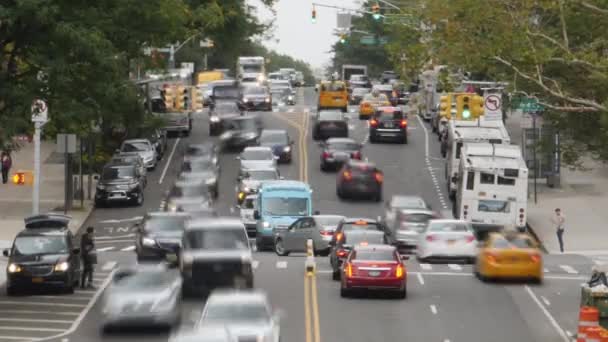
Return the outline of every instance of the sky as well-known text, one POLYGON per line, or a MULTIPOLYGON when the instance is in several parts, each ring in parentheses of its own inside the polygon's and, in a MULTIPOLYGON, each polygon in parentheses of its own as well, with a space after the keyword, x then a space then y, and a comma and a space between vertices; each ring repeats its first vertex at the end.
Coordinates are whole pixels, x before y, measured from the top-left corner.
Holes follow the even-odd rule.
MULTIPOLYGON (((330 47, 337 39, 333 32, 337 26, 336 9, 316 7, 317 17, 316 24, 311 22, 313 2, 354 9, 360 8, 361 0, 278 0, 274 7, 276 11, 276 16, 274 26, 274 40, 263 42, 267 47, 275 50, 280 53, 286 54, 309 63, 313 67, 323 67, 331 60, 330 47)), ((272 13, 264 8, 258 0, 247 0, 249 4, 258 7, 257 13, 260 20, 264 22, 274 19, 272 13)))

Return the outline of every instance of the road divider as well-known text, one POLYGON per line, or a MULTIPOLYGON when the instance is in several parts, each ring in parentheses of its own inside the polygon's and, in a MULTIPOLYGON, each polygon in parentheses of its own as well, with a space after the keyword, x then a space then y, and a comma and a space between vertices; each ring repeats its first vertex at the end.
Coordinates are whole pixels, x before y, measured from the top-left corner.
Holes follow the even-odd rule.
POLYGON ((305 332, 306 342, 320 342, 320 324, 317 293, 316 274, 316 264, 314 256, 314 247, 312 239, 307 239, 307 255, 305 265, 304 288, 305 293, 304 295, 305 317, 305 332))

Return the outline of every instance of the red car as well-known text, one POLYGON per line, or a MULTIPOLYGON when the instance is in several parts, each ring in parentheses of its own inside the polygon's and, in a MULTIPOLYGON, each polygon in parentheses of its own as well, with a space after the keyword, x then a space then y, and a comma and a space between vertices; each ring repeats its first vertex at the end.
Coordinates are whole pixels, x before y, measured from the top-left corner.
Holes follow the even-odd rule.
POLYGON ((394 246, 386 245, 360 245, 354 247, 343 266, 343 275, 341 278, 341 287, 340 291, 341 297, 349 297, 354 290, 378 290, 394 292, 401 299, 407 298, 407 277, 406 268, 402 260, 408 260, 408 256, 401 256, 394 246))

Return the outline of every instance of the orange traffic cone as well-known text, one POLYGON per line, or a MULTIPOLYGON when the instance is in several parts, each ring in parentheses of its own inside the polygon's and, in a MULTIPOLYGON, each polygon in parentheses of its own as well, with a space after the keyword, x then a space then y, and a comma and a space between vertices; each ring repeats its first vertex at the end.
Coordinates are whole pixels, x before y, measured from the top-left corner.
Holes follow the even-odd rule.
POLYGON ((600 342, 608 342, 608 330, 604 329, 600 332, 600 342))
POLYGON ((599 327, 599 312, 597 308, 588 306, 584 306, 580 308, 579 317, 578 335, 577 342, 587 342, 588 335, 588 331, 590 328, 599 327))
POLYGON ((585 342, 601 342, 600 337, 601 339, 601 334, 604 329, 598 326, 592 326, 587 328, 586 333, 586 337, 585 342))

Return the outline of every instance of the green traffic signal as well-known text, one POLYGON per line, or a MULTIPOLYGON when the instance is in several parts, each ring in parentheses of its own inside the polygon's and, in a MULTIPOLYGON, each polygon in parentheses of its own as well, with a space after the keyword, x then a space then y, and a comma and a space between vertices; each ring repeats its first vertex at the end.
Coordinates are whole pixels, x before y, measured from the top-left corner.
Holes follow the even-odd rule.
POLYGON ((343 38, 341 38, 340 41, 341 44, 345 44, 346 42, 347 41, 343 38))
POLYGON ((468 106, 466 106, 463 108, 462 117, 464 119, 469 119, 471 115, 471 113, 468 106))
POLYGON ((381 14, 375 13, 373 15, 373 19, 376 20, 382 19, 380 18, 382 17, 381 14))

